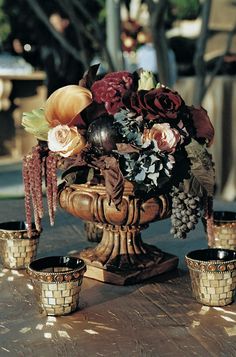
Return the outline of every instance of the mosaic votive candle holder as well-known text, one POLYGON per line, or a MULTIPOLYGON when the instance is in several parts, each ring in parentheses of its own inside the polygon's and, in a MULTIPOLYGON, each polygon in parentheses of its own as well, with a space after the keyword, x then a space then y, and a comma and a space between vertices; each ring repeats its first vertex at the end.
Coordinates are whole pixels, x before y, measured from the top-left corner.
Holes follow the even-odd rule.
POLYGON ((189 253, 185 256, 186 263, 190 273, 191 283, 193 295, 200 304, 211 306, 224 306, 233 302, 236 285, 236 251, 232 250, 213 248, 215 249, 205 249, 193 251, 189 253))
POLYGON ((212 231, 213 235, 212 239, 208 239, 208 246, 212 248, 220 248, 236 250, 236 212, 226 211, 215 211, 213 217, 213 224, 212 231))
POLYGON ((29 264, 27 271, 32 282, 36 297, 41 313, 48 315, 58 316, 69 314, 78 309, 79 301, 79 296, 84 275, 86 268, 84 261, 75 257, 59 256, 51 256, 38 259, 29 264))
POLYGON ((13 269, 25 269, 30 262, 34 260, 36 257, 40 234, 41 232, 37 231, 34 224, 32 226, 32 237, 30 238, 28 237, 27 228, 27 224, 23 221, 14 221, 8 222, 0 223, 0 253, 2 264, 4 268, 13 269))

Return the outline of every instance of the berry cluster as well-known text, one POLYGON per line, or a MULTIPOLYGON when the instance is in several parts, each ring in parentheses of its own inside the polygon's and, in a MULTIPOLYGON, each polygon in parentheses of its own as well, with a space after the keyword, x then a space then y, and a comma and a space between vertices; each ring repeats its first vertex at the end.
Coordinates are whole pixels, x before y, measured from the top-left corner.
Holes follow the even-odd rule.
POLYGON ((175 238, 179 238, 184 239, 189 231, 194 229, 201 215, 201 205, 200 198, 189 193, 186 193, 174 187, 171 192, 172 200, 172 207, 171 224, 172 222, 171 234, 173 234, 175 238))

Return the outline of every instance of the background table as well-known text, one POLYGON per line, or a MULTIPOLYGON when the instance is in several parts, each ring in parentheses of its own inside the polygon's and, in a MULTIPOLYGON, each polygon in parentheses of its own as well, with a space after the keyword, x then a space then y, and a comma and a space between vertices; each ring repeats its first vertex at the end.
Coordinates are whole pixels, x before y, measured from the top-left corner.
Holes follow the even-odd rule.
MULTIPOLYGON (((189 277, 184 261, 184 255, 191 250, 205 248, 207 244, 202 225, 199 224, 186 240, 176 240, 169 234, 170 220, 152 223, 149 228, 143 232, 143 239, 166 251, 178 255, 180 259, 179 270, 157 277, 144 283, 130 286, 116 286, 102 283, 89 279, 84 279, 81 293, 80 310, 70 315, 62 317, 46 317, 39 314, 33 292, 29 287, 30 282, 24 271, 12 271, 5 269, 1 269, 0 276, 0 356, 64 357, 105 356, 154 356, 182 356, 186 357, 195 356, 207 357, 212 356, 236 356, 236 303, 223 308, 212 308, 200 305, 192 298, 189 277)), ((55 227, 49 227, 47 216, 43 221, 44 230, 41 236, 38 253, 38 257, 53 255, 68 254, 92 244, 87 241, 83 228, 83 222, 59 209, 57 213, 55 227)), ((24 219, 24 203, 22 199, 0 201, 0 221, 19 220, 24 219)), ((236 202, 227 203, 221 202, 215 202, 215 208, 236 210, 236 202)))

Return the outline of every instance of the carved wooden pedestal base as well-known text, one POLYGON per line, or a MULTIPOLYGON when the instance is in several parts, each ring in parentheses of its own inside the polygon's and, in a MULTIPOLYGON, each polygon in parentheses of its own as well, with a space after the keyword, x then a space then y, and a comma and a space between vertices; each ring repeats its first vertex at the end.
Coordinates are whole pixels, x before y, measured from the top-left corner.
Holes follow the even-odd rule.
POLYGON ((120 285, 127 285, 141 282, 152 277, 174 269, 178 266, 178 259, 176 256, 163 252, 154 246, 143 243, 141 238, 140 229, 136 227, 124 227, 105 225, 102 241, 94 248, 88 248, 80 252, 78 256, 85 261, 87 268, 85 276, 91 278, 104 282, 120 285))
POLYGON ((84 259, 87 267, 87 270, 84 276, 90 278, 100 281, 117 285, 127 285, 132 284, 139 283, 147 279, 164 273, 173 270, 177 268, 178 262, 178 257, 164 252, 163 260, 159 263, 155 265, 154 262, 152 266, 141 269, 130 270, 124 271, 119 271, 113 272, 96 266, 94 262, 91 262, 85 258, 83 252, 79 254, 80 258, 84 259))
POLYGON ((140 230, 147 227, 149 223, 169 217, 171 202, 169 195, 161 195, 149 198, 135 197, 133 185, 126 181, 121 204, 117 208, 113 203, 108 200, 105 186, 101 184, 94 185, 86 184, 74 184, 69 187, 65 187, 59 194, 59 201, 62 208, 85 221, 96 223, 103 228, 103 234, 101 242, 94 248, 89 248, 80 252, 78 256, 86 262, 87 270, 85 276, 105 282, 120 285, 137 283, 154 276, 158 275, 176 268, 178 263, 178 257, 163 252, 154 246, 146 244, 142 242, 140 230))

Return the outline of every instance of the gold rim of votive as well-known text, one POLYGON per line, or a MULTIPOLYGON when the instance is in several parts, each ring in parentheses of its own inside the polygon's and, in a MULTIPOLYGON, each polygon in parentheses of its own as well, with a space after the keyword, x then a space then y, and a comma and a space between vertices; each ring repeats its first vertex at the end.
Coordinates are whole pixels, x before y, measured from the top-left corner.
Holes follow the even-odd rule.
POLYGON ((32 238, 28 237, 27 226, 26 222, 22 221, 11 221, 7 222, 1 222, 0 225, 0 239, 37 239, 39 238, 42 231, 38 231, 36 228, 34 223, 32 223, 32 238))
POLYGON ((78 258, 65 256, 52 256, 48 257, 45 257, 34 261, 30 263, 28 267, 27 272, 31 278, 39 281, 51 283, 61 283, 73 281, 78 280, 83 277, 86 270, 86 266, 83 260, 78 258), (46 271, 46 269, 58 269, 59 268, 65 269, 61 271, 46 271))
POLYGON ((189 269, 196 271, 218 273, 223 273, 228 271, 230 272, 236 269, 236 251, 228 249, 216 248, 208 248, 210 249, 205 249, 193 251, 185 255, 185 260, 187 265, 189 269), (210 259, 206 260, 194 258, 189 257, 190 254, 198 254, 198 253, 203 255, 204 253, 209 254, 217 254, 217 252, 224 252, 232 255, 234 259, 224 260, 219 258, 217 259, 210 259))

